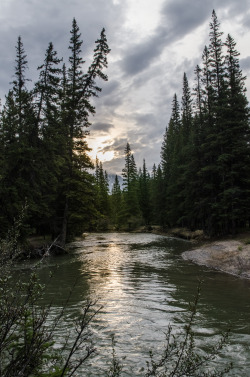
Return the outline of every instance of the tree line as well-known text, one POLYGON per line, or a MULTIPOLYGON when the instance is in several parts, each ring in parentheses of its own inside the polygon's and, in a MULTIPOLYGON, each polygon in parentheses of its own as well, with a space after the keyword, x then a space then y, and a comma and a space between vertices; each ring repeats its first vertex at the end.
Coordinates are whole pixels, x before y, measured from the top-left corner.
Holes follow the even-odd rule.
MULTIPOLYGON (((236 44, 230 33, 223 43, 219 22, 213 10, 210 26, 210 46, 205 46, 202 56, 202 65, 195 68, 195 86, 192 92, 185 72, 183 76, 183 86, 181 103, 179 103, 176 93, 173 97, 171 117, 165 132, 161 152, 161 162, 158 167, 154 166, 151 175, 147 171, 145 161, 137 176, 133 158, 130 154, 128 145, 125 151, 126 166, 123 171, 124 185, 123 193, 124 209, 120 211, 121 217, 126 213, 130 213, 130 219, 137 214, 141 214, 145 224, 159 224, 165 227, 182 226, 192 230, 201 229, 210 235, 234 234, 239 228, 249 227, 250 201, 250 146, 249 107, 246 95, 245 80, 239 65, 239 53, 236 48, 236 44)), ((119 195, 119 188, 116 183, 113 189, 111 197, 116 214, 119 195)))
POLYGON ((25 232, 29 233, 59 235, 62 245, 68 239, 87 230, 123 229, 130 230, 142 225, 150 226, 156 224, 166 227, 179 226, 203 230, 210 235, 234 233, 240 228, 249 226, 250 197, 249 192, 250 158, 249 108, 246 94, 245 79, 240 68, 239 56, 234 39, 229 34, 224 42, 215 10, 210 23, 209 45, 204 48, 201 65, 195 68, 195 88, 190 89, 186 73, 184 73, 181 104, 175 94, 173 98, 171 116, 164 135, 161 152, 161 163, 149 173, 144 159, 142 168, 138 169, 129 143, 124 147, 125 163, 122 173, 122 185, 117 175, 110 193, 108 173, 103 169, 102 162, 96 159, 95 167, 89 157, 87 139, 90 115, 96 113, 90 99, 96 97, 101 90, 99 82, 108 79, 103 70, 107 67, 107 56, 110 52, 104 29, 97 40, 91 65, 84 74, 83 68, 84 64, 81 53, 82 39, 76 20, 72 22, 68 66, 59 59, 52 43, 48 46, 43 64, 38 67, 39 77, 32 90, 28 90, 26 77, 27 59, 20 36, 17 41, 15 76, 1 112, 0 123, 0 200, 1 204, 0 223, 1 232, 5 233, 26 202, 28 207, 25 232))
POLYGON ((5 234, 22 209, 27 204, 26 227, 25 234, 30 233, 60 235, 60 242, 64 244, 68 236, 72 236, 81 230, 98 216, 94 201, 95 195, 94 177, 88 170, 94 167, 88 154, 89 149, 86 138, 88 134, 88 128, 90 124, 89 117, 95 113, 95 108, 91 102, 92 97, 97 97, 102 88, 99 86, 100 80, 107 81, 108 77, 103 71, 107 66, 107 56, 110 52, 104 28, 100 33, 100 37, 96 39, 92 62, 86 71, 83 70, 84 62, 81 49, 83 43, 77 22, 73 19, 69 45, 70 54, 67 66, 58 56, 51 41, 46 51, 43 63, 38 67, 39 77, 31 90, 26 89, 29 80, 26 76, 28 63, 21 37, 17 41, 14 79, 11 84, 11 88, 6 96, 0 119, 0 224, 1 234, 5 234))
POLYGON ((197 66, 195 70, 196 84, 192 98, 185 73, 183 79, 183 92, 181 104, 181 111, 176 95, 173 98, 171 118, 165 134, 161 153, 163 175, 165 182, 165 207, 167 221, 171 224, 177 223, 193 228, 201 228, 209 234, 222 234, 235 233, 237 228, 247 226, 249 219, 249 182, 250 176, 249 151, 249 108, 246 96, 245 79, 239 66, 239 56, 234 39, 229 34, 224 43, 215 11, 213 11, 210 26, 210 45, 204 48, 202 59, 202 66, 197 66))

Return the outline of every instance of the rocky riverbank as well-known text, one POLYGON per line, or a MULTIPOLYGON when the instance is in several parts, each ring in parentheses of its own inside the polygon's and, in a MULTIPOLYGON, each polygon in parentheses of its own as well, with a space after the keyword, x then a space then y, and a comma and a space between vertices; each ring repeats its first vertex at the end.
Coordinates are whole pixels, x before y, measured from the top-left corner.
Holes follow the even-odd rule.
POLYGON ((217 241, 205 244, 194 249, 187 251, 182 254, 183 259, 191 261, 195 263, 219 270, 239 277, 244 278, 250 279, 250 238, 246 239, 242 239, 238 240, 229 240, 217 241))

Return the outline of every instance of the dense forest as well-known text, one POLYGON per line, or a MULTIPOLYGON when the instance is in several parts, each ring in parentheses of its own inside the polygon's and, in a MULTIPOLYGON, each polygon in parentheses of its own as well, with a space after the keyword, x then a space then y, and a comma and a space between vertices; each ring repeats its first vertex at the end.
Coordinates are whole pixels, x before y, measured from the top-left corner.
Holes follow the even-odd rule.
POLYGON ((39 77, 31 90, 27 89, 26 71, 28 64, 21 37, 17 40, 15 74, 0 115, 0 199, 1 203, 0 228, 3 235, 25 206, 26 214, 22 235, 33 234, 59 236, 62 244, 74 236, 86 230, 126 229, 131 230, 142 225, 159 225, 163 227, 183 226, 192 229, 201 229, 210 235, 235 233, 237 229, 249 226, 250 202, 249 188, 250 174, 250 153, 249 110, 245 86, 245 79, 239 66, 239 56, 234 39, 229 34, 224 42, 217 17, 213 10, 210 26, 210 44, 204 48, 201 65, 195 68, 195 87, 190 89, 186 73, 183 77, 183 92, 180 104, 175 93, 173 97, 172 113, 163 138, 160 166, 154 165, 152 172, 148 170, 144 159, 142 168, 137 169, 129 141, 124 148, 125 161, 122 172, 123 184, 117 175, 110 193, 108 173, 103 169, 102 162, 96 159, 95 167, 88 155, 89 150, 87 140, 90 115, 96 112, 91 100, 101 92, 100 80, 108 81, 104 70, 107 66, 107 56, 110 52, 104 29, 97 40, 91 65, 85 72, 81 49, 82 41, 77 22, 73 20, 69 47, 70 55, 67 67, 58 56, 51 42, 47 47, 43 64, 38 67, 39 77))
POLYGON ((213 11, 210 26, 210 44, 204 48, 202 56, 202 65, 195 68, 195 87, 191 91, 185 72, 183 76, 183 91, 180 105, 175 93, 173 97, 171 117, 164 136, 161 153, 161 165, 153 167, 153 173, 149 175, 144 160, 142 169, 137 172, 134 161, 128 144, 125 150, 125 169, 123 170, 124 186, 122 198, 125 205, 122 204, 118 183, 114 185, 111 198, 112 207, 118 221, 117 211, 121 216, 121 223, 126 219, 141 215, 145 224, 159 224, 165 227, 182 226, 192 230, 201 228, 207 235, 216 235, 233 234, 240 228, 249 227, 250 201, 249 191, 250 175, 250 153, 249 112, 248 102, 246 97, 245 80, 239 65, 239 56, 234 39, 229 34, 223 42, 219 24, 215 11, 213 11))
POLYGON ((99 215, 94 201, 97 195, 94 175, 89 173, 93 165, 88 155, 89 150, 86 138, 88 134, 89 116, 95 113, 95 109, 91 102, 91 98, 97 96, 101 90, 97 82, 108 79, 103 71, 107 66, 107 56, 110 50, 108 46, 104 28, 96 42, 92 63, 85 73, 83 69, 84 63, 81 48, 82 42, 77 20, 73 19, 69 47, 70 55, 67 67, 58 57, 52 43, 48 45, 43 64, 38 67, 39 77, 32 90, 27 90, 27 83, 26 72, 28 63, 22 41, 19 36, 16 48, 15 73, 12 87, 6 97, 1 115, 0 130, 0 147, 1 151, 0 164, 0 198, 1 204, 0 224, 1 232, 5 233, 25 206, 26 210, 25 226, 23 230, 26 234, 43 234, 60 235, 60 240, 63 245, 68 237, 91 227, 99 215))

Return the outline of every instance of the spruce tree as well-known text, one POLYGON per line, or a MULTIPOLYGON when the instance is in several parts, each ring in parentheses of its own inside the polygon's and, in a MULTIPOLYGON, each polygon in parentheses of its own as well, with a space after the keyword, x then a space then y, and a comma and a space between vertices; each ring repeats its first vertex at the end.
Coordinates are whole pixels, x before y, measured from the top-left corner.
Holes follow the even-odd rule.
POLYGON ((103 170, 103 166, 101 161, 99 161, 96 157, 96 170, 95 174, 96 184, 96 189, 97 193, 96 198, 96 205, 97 209, 102 217, 108 217, 110 213, 109 192, 109 185, 107 172, 103 170))
POLYGON ((236 49, 236 43, 232 37, 228 35, 225 44, 227 51, 225 59, 225 76, 227 88, 227 109, 224 111, 225 125, 221 133, 221 140, 223 140, 223 153, 220 154, 218 164, 220 167, 220 174, 221 178, 219 199, 221 208, 221 221, 223 224, 222 232, 227 233, 231 232, 235 233, 237 227, 246 225, 249 209, 249 179, 250 175, 249 164, 250 149, 249 116, 248 102, 245 93, 245 77, 243 77, 238 58, 239 53, 236 49))
POLYGON ((60 104, 59 100, 61 75, 62 71, 59 65, 62 60, 57 57, 57 53, 54 49, 52 42, 50 42, 45 54, 44 63, 38 67, 39 72, 39 80, 35 83, 34 92, 34 98, 36 114, 36 122, 40 138, 39 144, 40 155, 39 153, 40 165, 43 166, 41 172, 40 187, 43 199, 43 209, 39 219, 37 219, 37 224, 40 233, 51 233, 53 238, 58 231, 57 224, 56 203, 58 199, 59 185, 61 178, 62 157, 64 153, 65 145, 63 141, 64 134, 61 128, 60 115, 60 104))
POLYGON ((164 203, 165 205, 166 197, 166 188, 164 183, 165 183, 161 167, 159 164, 157 168, 154 164, 153 173, 151 179, 150 185, 151 187, 150 200, 152 204, 152 220, 154 224, 156 224, 160 225, 164 227, 166 224, 166 209, 164 203))
POLYGON ((111 218, 116 230, 119 230, 122 224, 122 193, 118 177, 116 174, 114 183, 112 188, 111 199, 111 218))
POLYGON ((165 211, 166 221, 167 225, 171 226, 175 225, 177 221, 179 216, 178 212, 179 200, 179 193, 177 189, 178 185, 179 173, 180 150, 181 144, 181 123, 180 108, 176 93, 173 98, 172 105, 172 111, 170 121, 165 133, 161 151, 161 163, 164 182, 165 190, 165 201, 162 205, 165 207, 165 211))
POLYGON ((110 52, 99 48, 93 58, 97 60, 94 65, 92 64, 86 76, 83 71, 83 66, 84 62, 81 56, 81 48, 82 44, 81 35, 76 20, 73 18, 71 33, 70 45, 69 48, 71 52, 69 59, 69 66, 65 83, 65 97, 63 100, 63 127, 66 131, 67 137, 67 158, 65 166, 64 195, 64 208, 61 237, 62 244, 65 244, 69 222, 71 230, 76 229, 80 230, 78 227, 86 226, 86 222, 91 223, 91 218, 97 214, 93 204, 94 193, 94 182, 93 177, 88 170, 94 167, 87 153, 89 150, 86 139, 88 133, 86 128, 89 126, 89 115, 94 114, 95 110, 94 106, 90 102, 90 98, 95 95, 98 90, 93 81, 96 77, 104 78, 101 73, 102 69, 106 67, 106 58, 105 54, 110 52))
POLYGON ((182 226, 188 226, 187 215, 189 210, 190 202, 189 196, 190 192, 189 166, 192 149, 192 142, 191 137, 193 129, 193 106, 191 92, 186 74, 184 72, 183 79, 183 92, 182 97, 181 118, 180 141, 179 149, 178 166, 178 179, 176 183, 176 191, 179 193, 178 198, 176 211, 178 214, 178 223, 182 226))
POLYGON ((150 200, 150 178, 146 165, 145 158, 143 161, 143 167, 138 179, 139 183, 139 200, 140 210, 145 223, 145 225, 150 225, 152 218, 152 210, 150 200))
POLYGON ((103 89, 96 84, 96 79, 102 79, 103 81, 107 81, 108 77, 103 71, 104 68, 107 68, 108 64, 107 60, 107 56, 111 51, 107 43, 107 37, 106 39, 105 29, 103 28, 100 35, 100 38, 95 41, 96 45, 94 52, 93 61, 88 70, 88 73, 85 75, 83 91, 86 98, 89 98, 93 96, 97 97, 99 92, 103 89))
POLYGON ((123 184, 124 188, 123 187, 124 205, 123 214, 124 222, 128 222, 129 228, 140 216, 139 204, 138 197, 138 176, 137 169, 133 155, 129 143, 127 143, 124 151, 125 155, 125 166, 122 171, 123 180, 123 184))
POLYGON ((35 122, 35 115, 31 92, 28 91, 26 84, 29 81, 25 75, 27 68, 27 57, 25 53, 21 38, 19 35, 16 47, 15 72, 12 88, 6 98, 6 102, 3 110, 2 127, 4 133, 6 148, 4 152, 5 166, 0 190, 1 192, 2 209, 6 214, 7 218, 13 218, 17 216, 26 201, 28 208, 28 215, 30 224, 33 224, 37 214, 40 210, 41 197, 40 186, 40 169, 38 156, 39 152, 38 146, 39 142, 38 137, 38 131, 35 122), (8 203, 12 197, 11 207, 8 203), (7 141, 7 134, 10 139, 7 141))

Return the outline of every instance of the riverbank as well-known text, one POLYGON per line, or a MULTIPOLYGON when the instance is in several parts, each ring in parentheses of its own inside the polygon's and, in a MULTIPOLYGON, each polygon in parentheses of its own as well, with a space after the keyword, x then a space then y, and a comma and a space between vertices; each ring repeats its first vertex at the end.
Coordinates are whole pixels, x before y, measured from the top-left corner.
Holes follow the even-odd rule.
POLYGON ((166 232, 162 232, 161 230, 156 228, 157 229, 153 229, 153 233, 163 234, 169 236, 186 239, 190 241, 194 244, 198 244, 199 246, 183 253, 181 257, 185 260, 217 270, 234 275, 241 278, 250 279, 250 232, 239 234, 233 238, 228 236, 226 239, 211 239, 204 234, 202 230, 191 231, 184 228, 173 228, 166 232))
MULTIPOLYGON (((142 228, 136 230, 135 233, 152 233, 179 238, 186 239, 192 242, 192 248, 182 254, 183 259, 201 265, 243 278, 250 279, 250 232, 240 234, 233 238, 220 239, 216 240, 207 238, 202 231, 198 230, 192 232, 184 228, 173 228, 166 232, 160 227, 155 226, 150 229, 142 228)), ((42 244, 47 251, 48 244, 44 238, 35 237, 29 240, 32 246, 33 252, 39 250, 40 252, 42 244)), ((36 255, 38 257, 37 252, 36 255)))
POLYGON ((191 231, 186 228, 169 228, 168 230, 164 229, 160 226, 157 226, 153 225, 155 226, 146 227, 144 226, 139 228, 132 232, 139 233, 150 233, 163 235, 173 237, 185 239, 196 243, 199 242, 209 239, 207 238, 202 230, 199 230, 191 231))
POLYGON ((220 271, 234 275, 238 277, 243 278, 250 279, 250 234, 239 235, 236 239, 231 239, 219 240, 203 244, 198 247, 183 253, 182 254, 183 259, 190 261, 199 265, 203 265, 220 271))

